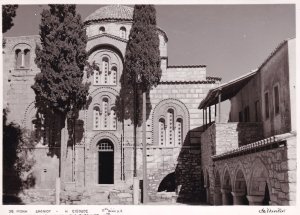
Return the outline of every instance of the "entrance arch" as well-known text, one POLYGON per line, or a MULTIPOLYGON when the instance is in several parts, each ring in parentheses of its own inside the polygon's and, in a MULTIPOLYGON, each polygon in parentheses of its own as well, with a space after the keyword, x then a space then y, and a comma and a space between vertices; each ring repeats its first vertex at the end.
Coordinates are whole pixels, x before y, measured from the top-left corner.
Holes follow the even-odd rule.
POLYGON ((233 197, 231 193, 232 192, 232 188, 230 175, 228 170, 228 168, 225 172, 223 179, 223 181, 221 182, 223 182, 221 191, 222 193, 222 197, 223 205, 233 205, 233 197))
POLYGON ((252 166, 251 176, 249 186, 249 191, 250 195, 248 195, 248 199, 250 204, 257 205, 269 205, 270 203, 270 192, 269 187, 270 183, 269 180, 268 171, 266 167, 262 162, 260 159, 256 159, 252 166))
POLYGON ((97 143, 98 153, 98 184, 114 184, 114 146, 110 139, 102 139, 97 143))
POLYGON ((249 205, 249 202, 247 198, 247 185, 243 171, 240 169, 238 169, 235 176, 234 186, 233 191, 234 191, 233 194, 234 205, 249 205))

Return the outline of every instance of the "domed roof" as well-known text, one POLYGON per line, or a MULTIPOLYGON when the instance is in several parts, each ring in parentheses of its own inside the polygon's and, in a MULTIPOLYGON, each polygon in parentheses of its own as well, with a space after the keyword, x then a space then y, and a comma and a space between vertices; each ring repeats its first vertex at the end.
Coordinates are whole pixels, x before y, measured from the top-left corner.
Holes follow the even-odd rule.
POLYGON ((100 8, 91 14, 86 18, 84 22, 96 21, 105 20, 121 20, 132 21, 133 19, 133 8, 131 7, 120 5, 108 5, 110 6, 105 6, 100 8))

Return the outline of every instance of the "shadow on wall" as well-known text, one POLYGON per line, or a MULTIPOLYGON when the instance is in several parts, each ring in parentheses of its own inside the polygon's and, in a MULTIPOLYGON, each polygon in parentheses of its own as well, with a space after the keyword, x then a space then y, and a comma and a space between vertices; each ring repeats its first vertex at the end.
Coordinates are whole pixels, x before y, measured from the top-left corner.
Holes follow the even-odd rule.
POLYGON ((27 131, 21 129, 20 126, 12 122, 7 123, 7 116, 8 110, 4 108, 3 113, 3 194, 3 204, 23 204, 21 200, 18 196, 23 190, 35 186, 35 178, 30 171, 35 162, 33 158, 30 155, 31 151, 34 146, 34 134, 27 131), (28 150, 21 150, 24 148, 28 148, 28 150))
POLYGON ((198 127, 188 132, 185 139, 182 147, 178 157, 178 162, 175 171, 175 175, 177 191, 178 195, 177 202, 181 203, 190 204, 202 204, 203 195, 205 195, 205 191, 200 187, 202 187, 201 182, 201 169, 200 144, 193 144, 191 149, 189 146, 191 146, 190 139, 191 133, 198 132, 202 131, 203 127, 198 127))
MULTIPOLYGON (((124 69, 120 78, 121 89, 119 94, 116 98, 116 114, 118 121, 123 122, 124 120, 128 120, 129 119, 134 125, 135 118, 133 117, 137 117, 137 125, 135 126, 140 127, 142 124, 142 93, 139 89, 136 94, 134 92, 134 86, 129 82, 127 74, 129 72, 124 69), (134 108, 135 101, 135 97, 136 96, 136 100, 138 101, 136 104, 136 108, 134 108)), ((152 105, 151 102, 149 98, 149 93, 147 93, 147 101, 146 120, 148 120, 152 109, 152 105)), ((138 90, 139 88, 137 85, 138 90)))

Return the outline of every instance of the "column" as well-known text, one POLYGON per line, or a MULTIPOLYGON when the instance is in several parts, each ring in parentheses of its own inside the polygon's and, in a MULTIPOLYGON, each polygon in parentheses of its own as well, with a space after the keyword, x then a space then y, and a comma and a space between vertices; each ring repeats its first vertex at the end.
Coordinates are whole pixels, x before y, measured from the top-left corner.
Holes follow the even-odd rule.
POLYGON ((223 206, 224 205, 231 205, 230 197, 231 193, 231 191, 226 189, 221 189, 222 197, 223 206))
POLYGON ((209 187, 204 188, 206 189, 206 203, 210 204, 210 191, 209 187))
POLYGON ((220 190, 221 189, 218 189, 214 191, 214 205, 222 205, 222 194, 220 190))
POLYGON ((231 192, 231 193, 233 197, 233 204, 236 205, 243 205, 245 204, 244 201, 245 192, 231 192))
POLYGON ((25 63, 25 59, 24 52, 23 50, 21 53, 21 67, 24 67, 25 63))
POLYGON ((262 196, 254 195, 247 195, 247 198, 249 202, 249 205, 263 205, 263 201, 264 197, 262 194, 262 196))

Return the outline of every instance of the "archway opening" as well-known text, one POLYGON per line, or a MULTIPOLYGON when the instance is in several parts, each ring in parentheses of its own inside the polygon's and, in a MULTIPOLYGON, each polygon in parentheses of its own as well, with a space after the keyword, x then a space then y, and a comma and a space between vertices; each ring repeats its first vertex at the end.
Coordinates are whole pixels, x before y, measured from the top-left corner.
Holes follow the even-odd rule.
POLYGON ((221 188, 221 184, 220 175, 218 170, 216 170, 214 181, 214 205, 222 205, 222 199, 221 188))
POLYGON ((262 204, 265 205, 269 205, 270 203, 270 198, 268 185, 266 182, 265 189, 264 198, 262 204))
POLYGON ((114 147, 112 142, 108 139, 104 139, 99 141, 97 145, 98 145, 98 184, 113 184, 114 182, 114 147))
POLYGON ((249 202, 247 198, 248 193, 247 192, 247 186, 245 178, 243 173, 242 170, 238 170, 234 184, 235 190, 234 188, 235 197, 234 204, 237 205, 249 205, 249 202))
POLYGON ((171 173, 164 177, 164 178, 161 182, 158 188, 158 192, 175 192, 176 190, 176 188, 175 173, 173 172, 171 173))
POLYGON ((252 196, 260 197, 260 200, 254 204, 258 205, 269 205, 271 197, 270 196, 268 178, 268 171, 263 163, 259 162, 254 166, 254 168, 252 172, 252 176, 250 182, 250 187, 249 192, 251 197, 252 196))
POLYGON ((222 188, 222 197, 223 205, 233 205, 233 197, 231 193, 232 191, 231 179, 228 171, 226 171, 224 176, 222 188))

